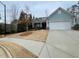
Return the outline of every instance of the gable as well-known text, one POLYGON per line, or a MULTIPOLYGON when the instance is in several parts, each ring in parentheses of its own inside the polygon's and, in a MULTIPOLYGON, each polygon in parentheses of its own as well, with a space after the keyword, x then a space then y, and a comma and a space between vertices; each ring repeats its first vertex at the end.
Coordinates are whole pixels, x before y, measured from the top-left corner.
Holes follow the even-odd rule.
POLYGON ((72 15, 63 9, 62 8, 58 8, 55 12, 51 14, 48 18, 49 21, 64 21, 69 22, 67 21, 72 21, 73 18, 72 15))

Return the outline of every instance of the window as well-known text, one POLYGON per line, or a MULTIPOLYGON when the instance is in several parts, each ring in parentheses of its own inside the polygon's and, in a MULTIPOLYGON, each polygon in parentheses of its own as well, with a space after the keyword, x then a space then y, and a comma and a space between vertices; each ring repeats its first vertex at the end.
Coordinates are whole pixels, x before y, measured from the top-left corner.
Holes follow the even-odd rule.
POLYGON ((79 18, 79 14, 77 14, 77 18, 79 18))
POLYGON ((78 12, 79 8, 78 10, 78 7, 75 7, 75 11, 78 12))
POLYGON ((61 14, 61 10, 60 11, 59 9, 58 14, 61 14))

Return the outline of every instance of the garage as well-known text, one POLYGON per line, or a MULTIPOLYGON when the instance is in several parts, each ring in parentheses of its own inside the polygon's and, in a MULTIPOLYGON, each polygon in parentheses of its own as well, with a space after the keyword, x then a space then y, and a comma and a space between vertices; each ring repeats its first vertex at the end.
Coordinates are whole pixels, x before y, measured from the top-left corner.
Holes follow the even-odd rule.
POLYGON ((71 22, 51 22, 53 23, 49 23, 49 29, 52 30, 70 30, 71 28, 71 22))
POLYGON ((51 14, 48 18, 48 26, 49 30, 71 30, 71 28, 74 22, 74 19, 72 15, 65 10, 61 8, 59 8, 51 14))

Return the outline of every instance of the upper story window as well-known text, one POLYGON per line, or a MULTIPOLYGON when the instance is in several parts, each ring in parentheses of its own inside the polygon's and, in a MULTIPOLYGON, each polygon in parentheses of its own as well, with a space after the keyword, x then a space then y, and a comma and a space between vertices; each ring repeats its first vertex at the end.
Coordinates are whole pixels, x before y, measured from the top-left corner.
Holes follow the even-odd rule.
POLYGON ((58 10, 58 14, 61 14, 61 10, 58 10))
POLYGON ((77 18, 79 19, 79 14, 77 14, 77 18))
POLYGON ((75 7, 75 12, 78 12, 79 11, 78 7, 75 7))

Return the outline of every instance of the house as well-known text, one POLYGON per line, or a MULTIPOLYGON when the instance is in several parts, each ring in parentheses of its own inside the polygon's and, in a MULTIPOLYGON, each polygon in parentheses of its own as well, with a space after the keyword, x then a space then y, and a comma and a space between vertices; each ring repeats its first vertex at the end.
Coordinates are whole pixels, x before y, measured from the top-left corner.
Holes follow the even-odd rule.
POLYGON ((36 30, 41 29, 46 29, 46 17, 39 17, 41 18, 36 18, 32 20, 32 28, 34 29, 38 29, 36 30))
POLYGON ((74 24, 75 22, 73 17, 72 14, 71 14, 62 8, 60 6, 58 9, 54 11, 51 15, 48 16, 48 23, 47 24, 49 28, 49 30, 71 30, 71 28, 74 24))

